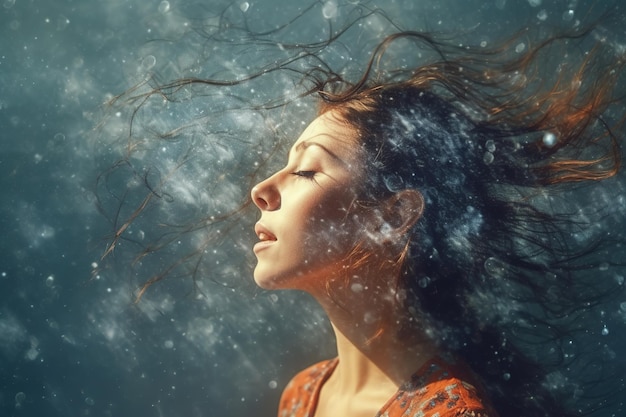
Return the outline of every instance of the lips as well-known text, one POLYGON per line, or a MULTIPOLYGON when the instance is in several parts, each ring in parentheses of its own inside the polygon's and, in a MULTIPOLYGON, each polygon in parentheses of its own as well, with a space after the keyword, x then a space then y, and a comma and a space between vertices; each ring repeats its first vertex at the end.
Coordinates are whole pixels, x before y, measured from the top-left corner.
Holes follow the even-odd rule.
POLYGON ((272 245, 277 239, 270 231, 258 222, 255 226, 255 231, 260 241, 254 245, 254 252, 256 253, 262 249, 272 245))

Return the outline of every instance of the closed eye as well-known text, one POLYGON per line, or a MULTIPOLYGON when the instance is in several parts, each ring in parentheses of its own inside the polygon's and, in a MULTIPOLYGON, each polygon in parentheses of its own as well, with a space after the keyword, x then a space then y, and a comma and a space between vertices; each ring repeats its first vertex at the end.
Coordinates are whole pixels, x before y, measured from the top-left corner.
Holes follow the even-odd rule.
POLYGON ((315 171, 299 170, 301 171, 296 171, 291 174, 300 177, 302 177, 313 180, 316 173, 315 171))

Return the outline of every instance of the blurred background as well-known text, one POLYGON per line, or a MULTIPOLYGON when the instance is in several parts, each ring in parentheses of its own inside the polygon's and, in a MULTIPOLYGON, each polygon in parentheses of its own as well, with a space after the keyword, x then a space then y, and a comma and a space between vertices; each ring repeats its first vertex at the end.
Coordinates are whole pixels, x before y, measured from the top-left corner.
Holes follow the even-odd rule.
MULTIPOLYGON (((234 211, 244 202, 250 185, 275 166, 265 160, 276 151, 280 164, 285 140, 292 140, 313 115, 313 107, 305 102, 273 113, 240 108, 241 101, 267 103, 278 90, 285 97, 298 91, 278 75, 226 91, 201 94, 174 104, 149 104, 137 118, 135 149, 129 158, 129 108, 104 104, 141 82, 166 82, 185 75, 237 79, 286 56, 277 43, 317 43, 352 21, 357 21, 338 43, 319 52, 329 63, 356 73, 377 40, 399 28, 455 33, 477 45, 489 45, 527 26, 545 33, 590 22, 608 11, 616 17, 597 29, 597 35, 623 53, 626 48, 624 26, 609 23, 626 18, 618 3, 576 0, 337 0, 302 2, 283 0, 242 1, 198 0, 0 0, 0 416, 213 416, 274 415, 280 391, 294 373, 312 362, 334 355, 329 325, 315 304, 304 295, 286 292, 269 293, 256 289, 251 281, 254 210, 246 209, 227 226, 174 235, 163 250, 132 263, 138 249, 168 233, 155 224, 176 225, 234 211), (203 252, 201 272, 195 281, 182 272, 154 286, 138 304, 133 301, 142 282, 196 248, 203 252), (112 234, 144 199, 146 189, 169 179, 155 191, 163 200, 130 227, 105 266, 101 259, 112 234), (169 131, 187 125, 185 145, 178 140, 140 141, 146 132, 169 131), (251 48, 245 34, 229 29, 229 24, 256 34, 273 46, 251 48), (113 171, 109 168, 125 156, 132 162, 113 171), (377 8, 382 10, 369 18, 357 19, 377 8), (171 169, 182 161, 186 162, 183 169, 171 169), (186 151, 194 145, 193 159, 186 151), (221 241, 213 235, 229 235, 221 241)), ((590 320, 590 336, 605 354, 619 357, 626 316, 626 298, 590 320)), ((624 207, 624 175, 588 197, 601 206, 624 207)), ((623 226, 622 217, 613 218, 614 233, 623 226)), ((601 273, 620 280, 607 268, 601 273)), ((527 46, 522 43, 511 46, 523 51, 527 46)))

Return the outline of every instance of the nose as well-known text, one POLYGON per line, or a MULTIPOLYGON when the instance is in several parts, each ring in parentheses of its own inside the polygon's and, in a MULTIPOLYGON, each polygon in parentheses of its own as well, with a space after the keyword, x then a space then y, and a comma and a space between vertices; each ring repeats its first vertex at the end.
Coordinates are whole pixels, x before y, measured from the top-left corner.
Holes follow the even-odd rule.
POLYGON ((264 180, 253 187, 251 191, 251 198, 255 205, 262 211, 271 211, 279 209, 281 202, 280 193, 275 183, 275 175, 264 180))

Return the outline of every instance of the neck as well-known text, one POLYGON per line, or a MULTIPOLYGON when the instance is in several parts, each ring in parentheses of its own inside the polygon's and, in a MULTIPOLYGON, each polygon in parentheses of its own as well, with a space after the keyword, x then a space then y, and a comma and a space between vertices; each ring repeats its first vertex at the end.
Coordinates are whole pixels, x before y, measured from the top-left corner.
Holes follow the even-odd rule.
POLYGON ((436 354, 435 345, 428 339, 414 322, 409 319, 408 314, 396 297, 395 292, 389 289, 383 290, 379 288, 375 290, 365 290, 357 294, 352 293, 347 298, 349 309, 340 306, 329 297, 317 297, 327 314, 335 331, 339 364, 332 376, 333 388, 347 395, 351 395, 384 385, 395 390, 406 381, 426 362, 436 354))

